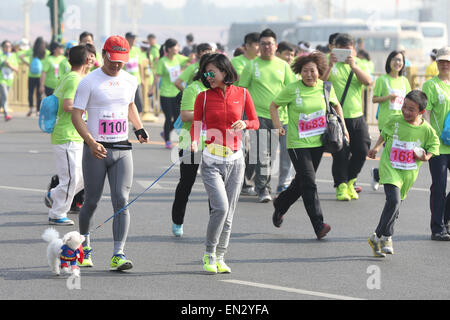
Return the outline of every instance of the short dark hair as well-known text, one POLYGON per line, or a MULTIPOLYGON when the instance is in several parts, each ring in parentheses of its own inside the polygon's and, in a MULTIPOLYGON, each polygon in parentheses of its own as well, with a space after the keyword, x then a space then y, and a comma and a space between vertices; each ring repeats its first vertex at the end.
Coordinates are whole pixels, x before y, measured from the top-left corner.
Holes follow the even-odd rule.
POLYGON ((205 54, 200 58, 199 64, 199 68, 196 74, 194 75, 193 80, 193 81, 202 80, 203 76, 203 72, 201 72, 201 70, 206 68, 206 64, 205 63, 209 58, 212 55, 209 53, 205 54))
POLYGON ((202 43, 196 46, 196 51, 197 55, 199 55, 203 52, 205 51, 212 50, 212 46, 208 43, 202 43))
POLYGON ((283 41, 279 43, 276 52, 281 53, 287 50, 291 52, 294 52, 295 50, 294 46, 290 43, 286 41, 283 41))
POLYGON ((405 97, 405 99, 408 99, 418 104, 419 106, 419 111, 422 111, 426 109, 428 101, 427 98, 426 94, 422 91, 420 90, 411 90, 405 97))
POLYGON ((256 32, 252 32, 245 35, 244 40, 244 45, 246 44, 250 44, 259 42, 260 33, 256 32))
POLYGON ((72 67, 76 67, 83 66, 86 62, 88 56, 88 52, 89 52, 86 45, 82 44, 83 45, 78 45, 71 48, 69 52, 69 63, 70 63, 72 67))
POLYGON ((81 42, 83 38, 88 37, 86 36, 91 36, 91 37, 94 41, 94 37, 92 33, 87 31, 85 31, 81 33, 79 37, 79 41, 81 42))
POLYGON ((199 71, 202 76, 201 79, 206 88, 210 88, 210 85, 206 78, 203 75, 203 73, 206 73, 206 66, 211 63, 221 71, 225 73, 224 82, 227 86, 232 84, 238 80, 238 75, 231 62, 224 54, 216 53, 208 56, 203 63, 199 66, 199 71))
POLYGON ((86 43, 85 45, 87 49, 88 53, 93 53, 94 55, 98 54, 96 52, 96 50, 95 46, 89 43, 86 43))
POLYGON ((186 40, 190 42, 194 41, 194 37, 192 33, 188 33, 190 34, 186 35, 186 40))
POLYGON ((334 45, 336 39, 339 34, 340 33, 334 33, 329 36, 328 44, 330 45, 334 45))
POLYGON ((292 66, 292 69, 294 73, 299 74, 301 73, 302 69, 307 63, 312 62, 316 64, 320 76, 321 76, 325 73, 328 67, 328 64, 326 56, 323 52, 315 51, 310 54, 296 59, 292 66))
POLYGON ((266 29, 261 32, 258 40, 259 40, 260 42, 261 38, 267 37, 271 37, 275 39, 276 41, 277 39, 276 35, 272 30, 268 28, 266 29))
POLYGON ((334 44, 337 46, 342 46, 340 47, 349 46, 347 45, 355 46, 355 41, 353 37, 349 34, 345 33, 340 33, 336 38, 334 44))
POLYGON ((388 75, 391 71, 391 65, 390 67, 391 61, 396 55, 401 54, 403 61, 403 66, 398 75, 400 76, 403 75, 405 67, 405 57, 403 52, 397 50, 393 50, 388 56, 386 60, 385 70, 388 75))
POLYGON ((151 38, 152 39, 156 38, 156 37, 153 33, 149 33, 151 34, 148 34, 147 38, 151 38))

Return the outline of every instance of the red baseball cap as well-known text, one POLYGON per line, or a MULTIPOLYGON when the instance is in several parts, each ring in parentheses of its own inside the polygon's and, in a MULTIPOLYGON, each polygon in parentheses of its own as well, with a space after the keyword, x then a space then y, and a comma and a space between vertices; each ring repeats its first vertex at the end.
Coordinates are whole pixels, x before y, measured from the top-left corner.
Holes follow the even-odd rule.
POLYGON ((129 43, 124 37, 117 35, 111 36, 106 40, 103 48, 107 53, 108 59, 113 62, 120 62, 127 63, 129 59, 129 43))

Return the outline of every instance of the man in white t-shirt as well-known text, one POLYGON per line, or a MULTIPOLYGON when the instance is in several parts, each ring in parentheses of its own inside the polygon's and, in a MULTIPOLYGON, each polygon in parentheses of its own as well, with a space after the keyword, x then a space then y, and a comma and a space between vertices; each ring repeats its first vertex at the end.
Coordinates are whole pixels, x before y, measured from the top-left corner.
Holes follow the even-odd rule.
MULTIPOLYGON (((118 36, 111 36, 106 41, 102 50, 103 66, 90 73, 79 84, 74 101, 72 121, 78 132, 84 140, 83 161, 83 172, 85 187, 85 200, 79 216, 80 233, 86 235, 86 241, 82 244, 85 256, 82 266, 93 266, 89 232, 93 215, 102 194, 106 175, 110 184, 112 205, 115 213, 127 205, 133 177, 132 145, 128 140, 128 120, 136 128, 140 128, 134 132, 140 143, 148 142, 148 135, 143 126, 134 102, 134 98, 138 83, 135 77, 122 70, 124 65, 128 61, 129 45, 125 38, 118 36), (85 110, 88 114, 87 125, 82 117, 85 110)), ((126 270, 133 267, 132 262, 127 259, 123 251, 127 237, 130 221, 129 211, 127 209, 114 216, 113 227, 114 250, 110 270, 126 270)))

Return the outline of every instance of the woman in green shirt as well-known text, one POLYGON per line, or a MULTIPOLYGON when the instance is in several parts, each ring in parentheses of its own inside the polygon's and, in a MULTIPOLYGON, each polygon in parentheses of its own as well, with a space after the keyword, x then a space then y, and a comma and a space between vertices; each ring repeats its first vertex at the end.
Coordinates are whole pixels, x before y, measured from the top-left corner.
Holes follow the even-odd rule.
POLYGON ((8 107, 7 103, 9 90, 13 83, 14 73, 18 71, 18 65, 17 56, 12 53, 12 43, 8 40, 4 40, 1 45, 2 49, 2 53, 0 53, 0 107, 2 107, 4 111, 4 115, 5 121, 9 121, 12 117, 8 113, 8 107))
MULTIPOLYGON (((287 134, 287 144, 288 152, 296 172, 295 178, 287 189, 279 194, 274 203, 275 211, 272 219, 275 226, 280 228, 284 215, 293 204, 302 196, 304 205, 318 239, 323 238, 331 229, 329 225, 323 222, 323 216, 318 195, 316 181, 316 173, 324 151, 321 137, 326 129, 326 103, 324 97, 324 82, 318 78, 327 70, 327 60, 324 54, 319 52, 315 52, 297 59, 292 68, 295 73, 301 75, 301 79, 284 87, 272 103, 270 107, 271 117, 275 128, 279 130, 279 135, 285 135, 286 133, 280 121, 277 108, 287 106, 289 120, 287 134)), ((343 121, 343 113, 333 88, 330 93, 330 103, 343 121)), ((348 140, 348 133, 345 128, 345 134, 348 140)))
POLYGON ((156 73, 160 78, 160 103, 165 116, 164 130, 161 134, 165 141, 167 149, 171 149, 172 145, 170 139, 170 133, 172 130, 174 124, 180 113, 180 97, 177 97, 180 92, 174 83, 177 80, 181 73, 181 68, 187 65, 189 61, 189 58, 179 54, 179 47, 178 42, 174 39, 169 38, 161 47, 160 53, 161 57, 157 66, 156 73))
POLYGON ((60 77, 59 70, 59 66, 61 62, 65 59, 63 46, 60 43, 54 42, 50 44, 50 50, 51 54, 45 58, 42 62, 42 71, 39 92, 40 90, 41 95, 45 93, 46 97, 52 95, 59 82, 60 77))
MULTIPOLYGON (((405 96, 411 89, 408 79, 403 76, 405 65, 405 58, 402 52, 398 51, 392 51, 387 58, 385 68, 386 74, 377 78, 374 90, 372 102, 375 103, 379 103, 377 115, 378 123, 378 128, 380 132, 385 124, 392 116, 401 114, 401 110, 405 96)), ((378 168, 372 168, 371 170, 372 182, 371 183, 373 190, 377 190, 379 185, 379 175, 378 168)))
MULTIPOLYGON (((181 120, 184 122, 179 135, 179 154, 180 158, 185 157, 180 163, 180 179, 176 188, 174 201, 172 207, 172 231, 175 236, 180 237, 183 235, 183 226, 187 203, 193 186, 195 182, 200 162, 201 156, 200 152, 196 154, 189 151, 191 140, 190 132, 194 114, 194 106, 197 95, 207 89, 201 80, 202 74, 197 71, 193 78, 193 82, 183 90, 181 102, 181 120), (190 153, 189 159, 187 157, 190 153)), ((199 64, 199 69, 211 54, 207 53, 202 55, 199 64)), ((204 141, 201 141, 200 151, 202 151, 204 146, 204 141)))
POLYGON ((29 111, 27 115, 28 117, 31 116, 33 109, 33 95, 36 94, 36 112, 38 116, 40 108, 41 100, 41 94, 39 93, 41 72, 42 72, 42 60, 45 58, 48 53, 48 50, 46 50, 46 43, 42 37, 38 37, 35 41, 32 49, 28 50, 27 52, 20 56, 21 61, 30 67, 28 74, 28 93, 29 111), (38 73, 33 73, 34 67, 32 67, 34 57, 37 58, 36 61, 38 65, 37 69, 41 69, 38 73))

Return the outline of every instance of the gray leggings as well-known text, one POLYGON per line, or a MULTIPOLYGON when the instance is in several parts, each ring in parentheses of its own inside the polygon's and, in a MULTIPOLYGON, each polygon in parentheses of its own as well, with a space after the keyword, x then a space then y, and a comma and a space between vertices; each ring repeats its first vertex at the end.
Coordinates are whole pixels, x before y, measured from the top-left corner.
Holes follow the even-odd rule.
MULTIPOLYGON (((81 234, 86 234, 92 229, 92 218, 102 195, 106 176, 107 174, 110 187, 111 198, 114 214, 128 203, 129 194, 131 189, 133 175, 133 163, 131 150, 120 150, 107 148, 107 158, 103 159, 95 159, 88 146, 84 144, 83 155, 83 170, 85 197, 84 203, 79 215, 79 225, 81 234)), ((127 237, 130 221, 130 216, 127 208, 113 219, 112 227, 114 243, 114 254, 123 250, 127 237)), ((88 235, 82 246, 90 246, 90 236, 88 235)))
POLYGON ((237 204, 242 186, 244 176, 245 164, 243 156, 229 163, 217 163, 204 155, 201 166, 201 170, 203 182, 209 198, 210 213, 209 222, 207 228, 206 243, 206 252, 211 253, 216 253, 217 258, 223 258, 226 252, 229 242, 234 212, 237 204))

